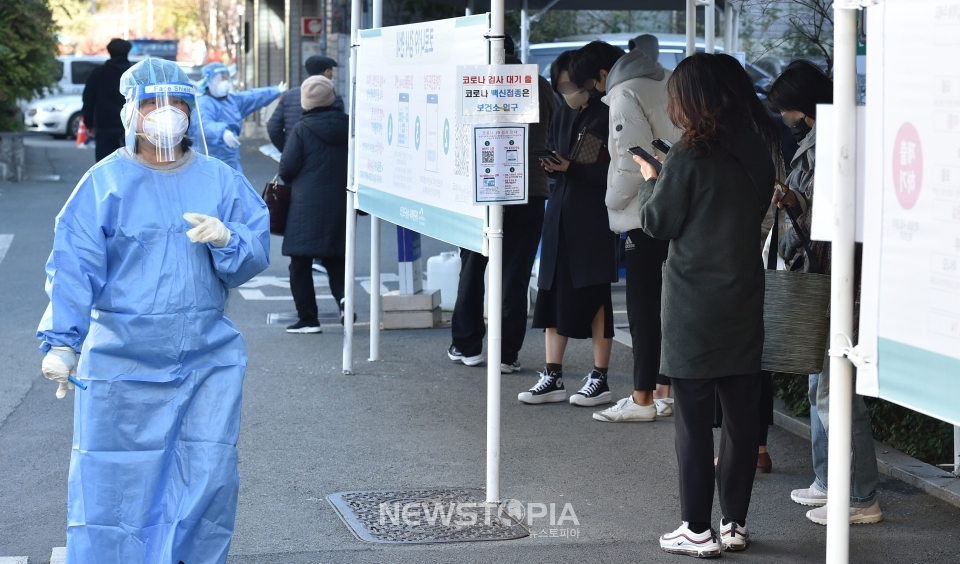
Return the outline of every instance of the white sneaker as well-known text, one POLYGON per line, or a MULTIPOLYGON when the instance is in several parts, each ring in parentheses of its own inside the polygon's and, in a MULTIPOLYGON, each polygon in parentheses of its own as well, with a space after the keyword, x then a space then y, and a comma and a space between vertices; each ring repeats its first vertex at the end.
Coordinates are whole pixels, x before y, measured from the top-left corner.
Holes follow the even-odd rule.
POLYGON ((813 484, 809 487, 804 489, 796 489, 791 492, 791 499, 795 502, 802 505, 819 507, 820 506, 824 506, 827 502, 827 493, 822 491, 813 484))
MULTIPOLYGON (((883 514, 878 501, 875 501, 873 505, 864 508, 850 507, 849 510, 850 524, 870 524, 879 523, 883 518, 883 514)), ((806 512, 806 517, 813 522, 822 525, 827 525, 827 505, 806 512)))
POLYGON ((500 366, 501 374, 510 374, 521 370, 521 364, 519 359, 509 364, 505 363, 501 363, 500 366))
POLYGON ((646 406, 641 406, 637 404, 632 400, 632 395, 620 400, 614 405, 604 410, 593 413, 593 418, 599 421, 610 422, 644 422, 655 421, 657 416, 657 410, 654 405, 646 406))
POLYGON ((673 410, 674 398, 666 398, 664 399, 654 399, 654 404, 656 407, 657 416, 664 417, 673 416, 673 410))
POLYGON ((689 530, 687 522, 683 522, 679 528, 660 537, 660 547, 666 552, 703 558, 718 557, 721 553, 721 545, 712 529, 696 534, 689 530))
POLYGON ((720 534, 722 550, 732 552, 745 550, 749 542, 749 532, 745 526, 741 526, 734 521, 724 523, 725 519, 721 521, 720 534))

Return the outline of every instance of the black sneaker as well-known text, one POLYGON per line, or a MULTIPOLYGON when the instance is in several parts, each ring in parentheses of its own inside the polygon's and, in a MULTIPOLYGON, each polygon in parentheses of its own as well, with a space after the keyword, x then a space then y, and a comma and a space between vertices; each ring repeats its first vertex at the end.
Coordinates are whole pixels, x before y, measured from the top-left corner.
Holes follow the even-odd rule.
POLYGON ((322 332, 319 321, 315 320, 305 321, 307 320, 299 320, 298 322, 285 328, 287 333, 296 334, 313 334, 322 332))
POLYGON ((612 396, 607 383, 607 376, 594 369, 591 373, 583 378, 586 382, 582 388, 575 394, 571 396, 569 400, 571 404, 581 406, 596 406, 612 402, 612 396))
POLYGON ((539 372, 540 379, 536 385, 528 391, 518 394, 518 401, 529 404, 537 404, 559 402, 564 402, 567 398, 567 394, 562 381, 562 373, 554 372, 547 375, 546 370, 543 372, 539 372))
POLYGON ((451 345, 448 350, 448 357, 455 362, 461 362, 467 366, 475 366, 485 361, 487 357, 485 353, 481 351, 478 355, 470 356, 463 354, 455 345, 451 345))
MULTIPOLYGON (((342 298, 339 303, 339 317, 341 325, 344 325, 344 316, 345 302, 345 298, 342 298)), ((354 313, 353 318, 354 323, 356 323, 357 319, 356 313, 354 313)))

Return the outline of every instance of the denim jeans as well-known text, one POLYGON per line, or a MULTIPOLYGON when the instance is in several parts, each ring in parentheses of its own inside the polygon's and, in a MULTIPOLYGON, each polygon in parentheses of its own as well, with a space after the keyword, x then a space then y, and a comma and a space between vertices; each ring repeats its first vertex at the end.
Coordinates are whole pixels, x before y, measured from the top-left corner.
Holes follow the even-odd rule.
MULTIPOLYGON (((852 406, 852 437, 850 491, 850 507, 869 507, 875 502, 879 476, 869 414, 863 397, 854 392, 852 406)), ((828 484, 827 476, 829 413, 829 357, 826 358, 822 374, 813 374, 809 376, 809 391, 813 467, 816 475, 814 486, 826 493, 828 484)))

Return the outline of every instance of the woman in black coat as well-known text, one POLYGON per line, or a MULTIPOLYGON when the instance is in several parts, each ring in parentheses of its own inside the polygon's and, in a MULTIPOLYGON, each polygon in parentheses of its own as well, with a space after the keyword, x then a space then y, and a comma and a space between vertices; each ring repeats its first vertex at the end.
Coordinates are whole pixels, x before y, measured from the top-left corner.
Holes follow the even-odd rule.
POLYGON ((286 329, 288 333, 321 333, 312 274, 312 261, 316 257, 327 271, 331 292, 342 310, 343 305, 346 225, 345 221, 348 138, 348 117, 342 110, 334 106, 336 95, 331 81, 323 75, 309 77, 301 87, 301 104, 305 112, 288 137, 280 162, 279 175, 286 184, 292 185, 290 206, 281 254, 290 257, 290 286, 300 320, 286 329))
POLYGON ((537 300, 532 327, 545 329, 546 366, 536 385, 518 396, 520 402, 535 404, 566 401, 567 395, 562 379, 563 354, 569 338, 593 338, 594 370, 584 378, 586 384, 568 400, 574 405, 593 406, 611 402, 607 378, 613 333, 613 321, 610 284, 617 280, 617 235, 610 231, 605 201, 606 177, 610 159, 605 143, 608 138, 609 107, 601 101, 609 70, 624 52, 603 42, 594 42, 573 53, 561 55, 554 64, 554 89, 564 97, 566 104, 559 108, 552 123, 550 143, 556 157, 556 163, 544 158, 540 163, 557 182, 548 200, 543 229, 537 300), (582 134, 591 136, 602 145, 591 162, 571 162, 569 158, 582 134))
POLYGON ((779 132, 756 98, 740 96, 725 78, 729 72, 746 73, 717 59, 726 55, 695 54, 679 64, 668 82, 670 118, 684 133, 668 153, 660 173, 647 161, 638 161, 646 181, 639 190, 639 212, 642 229, 652 237, 671 241, 663 276, 662 341, 661 372, 672 379, 682 526, 660 538, 660 546, 667 552, 703 557, 718 556, 722 550, 745 550, 750 539, 745 525, 752 492, 759 437, 761 355, 764 341, 764 271, 757 247, 757 235, 770 203, 777 174, 773 154, 779 147, 779 132), (718 395, 724 412, 717 467, 713 465, 714 394, 718 395), (722 516, 718 538, 710 525, 716 483, 722 516))

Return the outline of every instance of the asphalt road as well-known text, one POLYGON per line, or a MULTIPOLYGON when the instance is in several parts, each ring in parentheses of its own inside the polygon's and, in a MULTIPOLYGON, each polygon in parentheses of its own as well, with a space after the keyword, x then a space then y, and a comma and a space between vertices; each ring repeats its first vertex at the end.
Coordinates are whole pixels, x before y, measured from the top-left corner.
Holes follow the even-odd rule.
MULTIPOLYGON (((515 395, 531 386, 543 357, 542 333, 530 330, 521 357, 524 371, 502 378, 502 497, 545 504, 571 504, 578 521, 576 538, 531 537, 510 541, 401 546, 369 544, 356 540, 324 498, 340 491, 459 487, 483 488, 485 480, 485 369, 452 364, 446 357, 450 329, 393 331, 382 334, 382 362, 366 362, 368 294, 357 284, 359 325, 354 350, 356 375, 341 375, 342 328, 326 324, 322 335, 286 335, 282 324, 268 323, 268 314, 293 311, 292 300, 248 299, 234 292, 227 313, 243 332, 251 355, 245 383, 240 452, 241 489, 236 530, 229 562, 236 564, 374 562, 676 562, 684 559, 660 552, 656 538, 679 525, 674 429, 670 419, 647 424, 605 424, 590 419, 591 410, 563 404, 528 406, 517 403, 515 395)), ((55 386, 40 376, 35 328, 46 305, 43 267, 52 243, 54 217, 93 158, 92 151, 76 150, 71 143, 31 138, 28 175, 60 174, 61 180, 0 184, 0 235, 14 235, 0 266, 0 556, 29 556, 31 563, 50 561, 51 549, 65 544, 66 482, 72 430, 72 402, 54 399, 55 386)), ((824 561, 825 529, 804 519, 805 509, 789 501, 789 491, 812 482, 809 444, 775 427, 769 433, 775 472, 757 478, 749 522, 754 541, 748 551, 722 558, 747 562, 799 563, 824 561)), ((886 478, 880 486, 885 522, 851 529, 851 562, 960 563, 960 509, 886 478)), ((243 165, 253 185, 258 189, 275 174, 275 165, 255 151, 256 141, 245 141, 243 165)), ((631 388, 629 348, 615 344, 610 377, 615 396, 624 397, 631 388)), ((593 365, 588 342, 571 342, 566 361, 568 388, 593 365)), ((359 219, 357 276, 367 276, 369 268, 369 218, 359 219)), ((395 231, 384 225, 382 271, 396 272, 395 231)), ((285 277, 287 261, 279 255, 279 238, 273 238, 272 263, 265 276, 285 277)), ((452 247, 434 240, 424 240, 424 258, 452 247)), ((264 297, 283 298, 287 290, 269 284, 260 288, 264 297)), ((615 310, 623 311, 622 286, 615 287, 615 310)), ((333 300, 320 299, 321 312, 335 313, 333 300)), ((533 529, 550 526, 545 519, 534 522, 533 529)))

